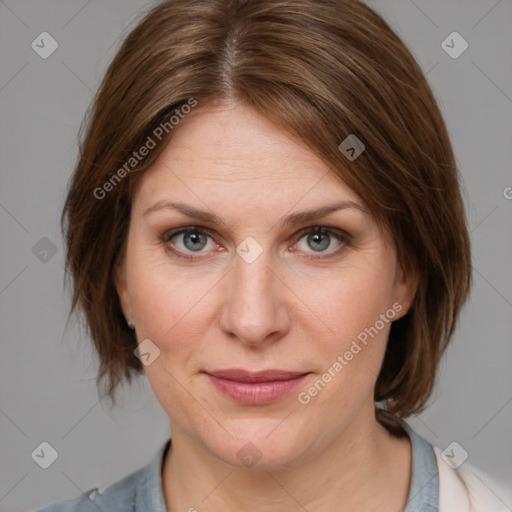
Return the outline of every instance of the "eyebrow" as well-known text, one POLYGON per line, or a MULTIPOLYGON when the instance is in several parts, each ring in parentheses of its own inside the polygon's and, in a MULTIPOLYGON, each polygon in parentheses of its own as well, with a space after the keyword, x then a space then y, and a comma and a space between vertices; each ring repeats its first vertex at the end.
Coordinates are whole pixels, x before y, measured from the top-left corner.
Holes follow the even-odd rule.
MULTIPOLYGON (((287 225, 295 225, 324 217, 333 212, 346 209, 355 209, 369 214, 368 210, 359 204, 352 201, 341 201, 322 206, 318 208, 295 213, 289 215, 280 220, 279 224, 281 228, 287 225)), ((198 209, 194 206, 178 202, 172 202, 164 200, 157 202, 148 208, 143 213, 143 217, 154 212, 164 209, 176 210, 191 218, 198 219, 216 226, 224 224, 221 218, 214 214, 198 209)))

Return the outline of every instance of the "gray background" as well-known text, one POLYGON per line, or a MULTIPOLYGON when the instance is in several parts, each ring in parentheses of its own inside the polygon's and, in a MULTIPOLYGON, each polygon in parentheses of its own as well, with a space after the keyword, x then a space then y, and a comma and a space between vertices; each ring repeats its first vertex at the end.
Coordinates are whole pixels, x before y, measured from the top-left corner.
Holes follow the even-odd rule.
MULTIPOLYGON (((0 510, 7 512, 26 510, 75 495, 97 485, 112 482, 147 463, 169 434, 168 421, 144 378, 119 393, 120 406, 110 412, 95 389, 96 362, 88 340, 74 323, 65 331, 69 297, 63 286, 63 248, 58 223, 68 179, 77 155, 77 132, 86 108, 122 37, 150 3, 139 0, 0 1, 0 141, 1 169, 0 206, 1 246, 0 297, 2 349, 0 379, 0 510), (30 455, 43 440, 48 442, 58 451, 58 459, 46 470, 39 468, 30 455), (42 59, 30 46, 42 31, 48 31, 60 46, 48 59, 42 59), (43 236, 55 244, 56 254, 38 252, 43 236)), ((408 420, 420 434, 442 449, 455 440, 469 453, 468 461, 501 482, 512 482, 512 342, 512 283, 511 262, 512 163, 512 2, 508 0, 388 0, 370 2, 388 21, 409 46, 427 75, 445 117, 464 180, 472 239, 475 277, 473 295, 463 311, 460 326, 442 363, 438 384, 430 407, 423 414, 408 420), (440 45, 455 30, 469 42, 469 47, 457 60, 450 57, 440 45)))

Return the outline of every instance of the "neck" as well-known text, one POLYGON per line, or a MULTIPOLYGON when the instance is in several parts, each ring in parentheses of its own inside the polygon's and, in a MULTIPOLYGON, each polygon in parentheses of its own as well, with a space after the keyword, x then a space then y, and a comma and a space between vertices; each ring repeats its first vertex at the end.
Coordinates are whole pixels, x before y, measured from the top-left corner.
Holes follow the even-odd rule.
POLYGON ((305 456, 288 467, 269 471, 234 467, 216 457, 178 428, 173 428, 172 443, 163 465, 162 475, 165 501, 168 512, 196 510, 206 512, 222 510, 230 511, 241 508, 247 512, 270 512, 297 509, 314 510, 318 512, 336 511, 341 512, 360 510, 383 512, 401 510, 407 501, 411 470, 411 447, 407 436, 400 438, 394 437, 371 416, 354 422, 336 439, 320 453, 315 452, 314 456, 305 456))

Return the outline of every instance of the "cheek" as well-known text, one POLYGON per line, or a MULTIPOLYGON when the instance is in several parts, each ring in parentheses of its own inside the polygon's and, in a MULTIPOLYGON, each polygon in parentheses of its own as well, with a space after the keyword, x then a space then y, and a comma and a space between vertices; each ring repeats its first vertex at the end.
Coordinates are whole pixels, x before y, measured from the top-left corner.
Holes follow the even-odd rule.
POLYGON ((160 349, 163 361, 179 371, 185 369, 184 365, 198 345, 195 341, 203 338, 206 327, 214 318, 213 308, 208 304, 209 294, 221 276, 214 276, 201 271, 193 272, 184 272, 168 263, 163 255, 153 249, 134 252, 130 260, 129 275, 132 302, 139 341, 148 338, 160 349))
POLYGON ((155 262, 141 259, 132 259, 131 278, 132 300, 137 328, 137 335, 139 342, 148 338, 158 347, 160 353, 153 363, 143 368, 155 396, 162 406, 173 419, 195 415, 200 419, 201 413, 199 405, 194 401, 186 390, 192 390, 194 383, 191 368, 193 359, 203 336, 203 327, 208 321, 204 315, 206 312, 201 298, 204 294, 203 287, 198 286, 190 277, 175 271, 171 275, 169 271, 170 267, 161 261, 155 262))
MULTIPOLYGON (((392 307, 393 299, 393 278, 392 265, 383 264, 379 266, 368 264, 364 260, 359 264, 343 268, 337 272, 329 271, 324 274, 316 274, 315 279, 297 281, 294 291, 306 307, 301 309, 302 322, 306 322, 310 329, 314 327, 312 323, 316 324, 316 328, 324 332, 327 339, 332 341, 328 344, 329 350, 341 349, 354 338, 366 329, 372 327, 387 310, 392 307)), ((379 322, 378 330, 385 330, 379 322)))
POLYGON ((297 295, 307 298, 301 324, 309 326, 307 335, 313 340, 320 339, 314 346, 321 368, 319 377, 322 382, 317 382, 316 386, 306 389, 305 402, 309 399, 317 405, 328 407, 331 401, 344 407, 355 408, 371 395, 382 363, 389 331, 396 312, 393 308, 393 265, 355 265, 350 268, 345 268, 336 276, 330 273, 328 278, 315 280, 315 287, 303 285, 297 295), (320 329, 326 336, 314 336, 320 329), (311 311, 316 315, 313 326, 311 311))

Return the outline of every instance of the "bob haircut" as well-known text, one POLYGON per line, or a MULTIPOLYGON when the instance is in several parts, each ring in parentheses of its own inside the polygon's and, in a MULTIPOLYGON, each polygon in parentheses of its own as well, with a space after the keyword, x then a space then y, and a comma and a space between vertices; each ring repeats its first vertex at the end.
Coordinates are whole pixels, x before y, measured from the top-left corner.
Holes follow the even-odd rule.
POLYGON ((80 130, 80 151, 60 221, 67 249, 65 271, 73 282, 70 315, 80 309, 99 358, 97 389, 106 381, 105 393, 115 405, 115 389, 125 379, 130 382, 133 373, 143 373, 143 365, 134 354, 137 344, 135 333, 126 325, 113 279, 113 270, 124 254, 130 218, 131 198, 139 179, 159 156, 173 134, 174 124, 192 107, 233 100, 250 106, 312 150, 361 197, 376 221, 392 235, 401 267, 418 270, 420 282, 412 305, 406 315, 392 324, 384 360, 375 387, 378 420, 385 423, 385 416, 405 417, 423 410, 434 387, 437 365, 452 335, 472 282, 470 244, 457 167, 447 130, 432 91, 414 57, 381 16, 359 0, 166 0, 151 8, 126 37, 108 69, 85 118, 80 130), (350 135, 355 135, 366 147, 357 159, 348 158, 338 147, 350 135))

